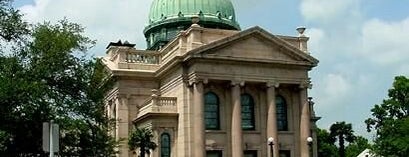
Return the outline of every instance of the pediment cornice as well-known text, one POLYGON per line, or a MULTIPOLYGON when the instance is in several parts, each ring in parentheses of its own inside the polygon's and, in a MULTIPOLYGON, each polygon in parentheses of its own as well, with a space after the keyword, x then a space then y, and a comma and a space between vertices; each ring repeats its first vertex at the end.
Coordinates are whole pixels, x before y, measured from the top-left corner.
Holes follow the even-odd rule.
POLYGON ((201 58, 226 59, 247 61, 264 62, 278 63, 285 64, 293 64, 308 65, 312 67, 316 66, 319 61, 307 53, 300 50, 287 42, 257 26, 233 35, 197 48, 190 51, 186 55, 184 60, 188 60, 192 58, 201 58), (251 38, 257 40, 264 43, 264 45, 274 47, 278 51, 285 54, 287 56, 292 58, 291 60, 287 60, 277 59, 273 57, 269 58, 258 58, 238 57, 233 55, 227 56, 217 55, 218 51, 235 44, 240 44, 241 41, 251 38))

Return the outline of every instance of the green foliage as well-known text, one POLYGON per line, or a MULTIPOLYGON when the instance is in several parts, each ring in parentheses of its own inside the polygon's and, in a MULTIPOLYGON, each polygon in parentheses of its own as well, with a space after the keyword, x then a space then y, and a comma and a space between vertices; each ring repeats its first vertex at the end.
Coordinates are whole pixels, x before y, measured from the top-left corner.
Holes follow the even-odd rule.
POLYGON ((330 137, 332 142, 336 142, 338 139, 339 149, 339 156, 341 157, 345 157, 345 142, 350 142, 348 143, 354 142, 355 138, 354 134, 352 133, 354 132, 352 129, 352 124, 348 124, 344 122, 337 122, 330 126, 330 137))
MULTIPOLYGON (((12 54, 5 56, 0 56, 0 114, 0 151, 0 156, 45 156, 41 148, 42 134, 42 122, 53 120, 60 125, 60 156, 111 156, 116 153, 114 149, 118 143, 107 133, 112 129, 112 120, 107 118, 104 111, 104 95, 111 87, 104 70, 104 66, 96 59, 92 59, 85 52, 96 43, 83 35, 84 30, 80 25, 63 20, 56 24, 46 23, 34 25, 28 30, 26 23, 21 20, 21 15, 10 21, 7 17, 0 16, 0 29, 1 39, 7 42, 13 42, 19 40, 23 40, 25 44, 18 49, 12 49, 12 54), (29 38, 23 38, 26 34, 29 38), (23 25, 25 30, 21 29, 23 25)), ((0 0, 1 13, 10 8, 10 1, 0 0)), ((5 13, 20 14, 16 11, 5 13)), ((0 53, 4 50, 0 47, 0 53)))
POLYGON ((129 137, 128 143, 129 147, 130 150, 134 150, 138 148, 140 149, 140 155, 141 157, 145 157, 145 153, 150 154, 150 150, 154 150, 157 146, 157 144, 153 142, 152 143, 153 134, 151 130, 147 128, 135 128, 132 132, 129 137))
POLYGON ((357 136, 354 142, 350 143, 346 148, 346 157, 355 157, 359 155, 360 153, 366 149, 371 149, 371 145, 369 144, 367 139, 361 136, 357 136))
POLYGON ((338 157, 342 155, 340 151, 341 151, 341 146, 340 144, 338 148, 335 144, 336 140, 341 141, 339 135, 336 134, 345 134, 342 136, 344 139, 344 148, 345 154, 343 154, 347 157, 355 157, 360 154, 360 153, 366 149, 371 149, 371 145, 368 142, 368 140, 361 136, 355 136, 353 133, 352 126, 349 124, 344 123, 346 122, 337 122, 332 125, 330 130, 332 130, 330 134, 326 129, 321 129, 317 128, 318 148, 318 156, 329 157, 338 157), (345 149, 345 141, 349 142, 345 149), (347 137, 346 134, 350 134, 347 137))
POLYGON ((338 157, 338 155, 337 153, 338 149, 331 138, 331 137, 328 131, 324 129, 321 129, 317 128, 317 138, 318 152, 318 156, 323 157, 338 157))
POLYGON ((372 114, 372 118, 367 119, 365 122, 367 126, 368 131, 376 131, 376 138, 374 142, 373 150, 376 154, 384 156, 407 156, 409 153, 409 110, 409 78, 402 76, 397 76, 394 81, 392 89, 389 89, 388 94, 388 98, 384 100, 382 104, 376 105, 371 110, 372 114))
POLYGON ((28 24, 28 23, 22 20, 22 14, 17 10, 12 7, 11 6, 11 0, 0 0, 0 39, 2 39, 6 41, 15 41, 19 40, 25 35, 29 33, 28 24))

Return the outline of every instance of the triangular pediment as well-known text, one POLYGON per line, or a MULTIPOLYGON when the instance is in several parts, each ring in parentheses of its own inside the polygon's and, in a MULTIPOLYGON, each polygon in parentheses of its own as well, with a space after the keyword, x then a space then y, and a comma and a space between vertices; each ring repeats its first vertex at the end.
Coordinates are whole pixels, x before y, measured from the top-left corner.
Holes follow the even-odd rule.
POLYGON ((319 62, 316 59, 283 40, 271 34, 264 30, 259 27, 254 27, 247 30, 241 32, 234 35, 209 44, 198 48, 191 51, 196 55, 205 58, 222 58, 227 59, 229 58, 237 60, 249 60, 254 61, 273 62, 277 62, 291 64, 291 63, 298 64, 302 64, 314 66, 319 62))

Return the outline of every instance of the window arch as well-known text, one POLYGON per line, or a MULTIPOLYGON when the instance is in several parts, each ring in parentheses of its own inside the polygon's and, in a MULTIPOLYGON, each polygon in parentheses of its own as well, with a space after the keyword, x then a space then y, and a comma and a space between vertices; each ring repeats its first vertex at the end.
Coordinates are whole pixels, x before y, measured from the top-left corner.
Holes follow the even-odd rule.
POLYGON ((278 131, 288 131, 288 127, 287 110, 287 105, 285 100, 284 97, 281 96, 277 96, 276 99, 276 109, 277 123, 277 127, 278 131))
POLYGON ((204 106, 205 122, 205 126, 206 130, 219 130, 220 128, 220 124, 219 103, 219 99, 217 95, 215 93, 211 92, 207 92, 205 95, 204 106))
POLYGON ((249 94, 246 93, 241 95, 241 111, 242 125, 242 129, 245 130, 254 130, 255 128, 255 120, 254 105, 254 101, 253 97, 249 94))
POLYGON ((161 150, 160 148, 160 153, 161 157, 170 157, 171 155, 171 142, 170 135, 167 133, 162 133, 161 136, 160 141, 161 139, 160 144, 161 144, 160 146, 161 150))

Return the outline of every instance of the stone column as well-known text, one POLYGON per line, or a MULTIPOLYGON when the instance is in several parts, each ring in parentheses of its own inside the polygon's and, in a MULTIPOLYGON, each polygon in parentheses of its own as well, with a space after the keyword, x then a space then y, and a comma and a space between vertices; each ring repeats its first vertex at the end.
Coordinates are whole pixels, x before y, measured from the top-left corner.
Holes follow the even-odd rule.
MULTIPOLYGON (((274 152, 274 156, 277 157, 279 156, 279 146, 278 131, 277 127, 276 106, 276 95, 275 88, 278 88, 278 83, 267 83, 267 97, 266 95, 268 108, 267 117, 267 125, 266 123, 267 129, 267 136, 265 139, 266 141, 269 137, 273 137, 274 139, 274 143, 273 148, 274 152)), ((268 152, 268 156, 271 156, 271 150, 266 151, 268 152)))
POLYGON ((129 134, 129 112, 128 103, 129 95, 128 95, 122 94, 124 95, 118 95, 117 101, 116 104, 116 117, 115 117, 117 121, 116 130, 116 140, 118 140, 125 139, 120 143, 119 147, 119 151, 120 151, 119 157, 128 157, 129 155, 128 156, 129 151, 127 141, 129 134))
POLYGON ((241 122, 242 124, 241 113, 241 109, 240 90, 240 83, 238 82, 232 82, 231 85, 232 85, 231 89, 232 109, 232 127, 231 136, 232 156, 235 157, 243 157, 243 149, 242 145, 243 141, 242 131, 241 122))
POLYGON ((205 137, 204 116, 204 103, 203 86, 203 82, 201 81, 196 81, 193 85, 194 90, 193 93, 194 98, 193 107, 193 136, 193 149, 194 155, 192 156, 199 157, 205 157, 206 152, 205 149, 205 137))
POLYGON ((310 116, 309 105, 307 99, 307 87, 303 86, 300 86, 300 105, 301 109, 300 128, 300 149, 301 157, 308 157, 310 156, 309 147, 307 140, 307 139, 310 135, 310 116))
MULTIPOLYGON (((312 147, 312 151, 311 149, 312 153, 312 157, 318 157, 318 141, 316 131, 313 131, 312 134, 313 142, 312 147)), ((316 129, 317 128, 315 124, 314 123, 314 128, 312 129, 316 129)))

